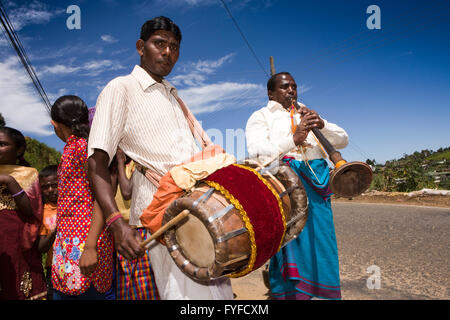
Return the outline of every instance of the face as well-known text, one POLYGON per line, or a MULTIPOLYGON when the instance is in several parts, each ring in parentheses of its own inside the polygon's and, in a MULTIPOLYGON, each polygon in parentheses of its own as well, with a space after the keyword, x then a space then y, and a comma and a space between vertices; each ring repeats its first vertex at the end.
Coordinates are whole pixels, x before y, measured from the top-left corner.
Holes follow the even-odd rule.
POLYGON ((23 150, 18 150, 14 142, 9 136, 2 132, 0 132, 0 164, 7 165, 12 165, 16 164, 17 159, 19 155, 23 153, 23 150))
POLYGON ((297 86, 295 80, 289 75, 282 74, 277 77, 275 82, 275 86, 274 90, 268 90, 269 99, 277 102, 281 104, 284 108, 288 108, 292 105, 292 100, 297 100, 297 86))
POLYGON ((53 124, 55 134, 63 141, 65 142, 66 140, 63 130, 64 125, 63 125, 60 123, 56 122, 52 120, 51 121, 52 126, 53 124))
POLYGON ((157 82, 161 82, 163 78, 169 74, 177 61, 179 56, 180 44, 172 32, 164 30, 159 30, 154 33, 144 42, 143 40, 139 39, 136 44, 137 51, 141 57, 141 67, 147 71, 157 82))
POLYGON ((58 191, 58 185, 57 176, 55 175, 50 175, 52 176, 44 177, 40 178, 40 184, 42 193, 46 202, 57 203, 58 191))

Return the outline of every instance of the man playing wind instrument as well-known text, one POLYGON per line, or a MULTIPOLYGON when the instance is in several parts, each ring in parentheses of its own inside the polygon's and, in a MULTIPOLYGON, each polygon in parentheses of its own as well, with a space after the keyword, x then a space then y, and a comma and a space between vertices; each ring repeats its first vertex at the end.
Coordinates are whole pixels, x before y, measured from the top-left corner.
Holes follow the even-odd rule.
POLYGON ((251 115, 246 126, 246 139, 249 157, 270 158, 281 153, 287 153, 283 158, 300 178, 306 191, 309 202, 308 207, 308 218, 304 228, 298 237, 287 244, 269 262, 269 277, 272 297, 276 299, 310 299, 314 297, 329 299, 341 299, 338 253, 330 199, 331 193, 328 184, 331 173, 326 160, 327 155, 311 130, 317 127, 336 149, 344 148, 348 143, 348 136, 342 128, 323 119, 314 111, 301 104, 298 110, 296 106, 297 96, 297 85, 293 77, 285 71, 274 75, 269 79, 267 85, 269 101, 266 107, 259 109, 251 115))

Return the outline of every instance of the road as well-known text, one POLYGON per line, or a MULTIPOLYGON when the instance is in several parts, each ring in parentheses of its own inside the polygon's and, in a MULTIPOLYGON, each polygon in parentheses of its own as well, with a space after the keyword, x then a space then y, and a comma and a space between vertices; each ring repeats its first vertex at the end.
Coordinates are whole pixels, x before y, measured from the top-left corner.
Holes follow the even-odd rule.
MULTIPOLYGON (((344 300, 373 300, 450 299, 450 209, 429 207, 383 204, 341 203, 335 202, 333 206, 334 218, 339 251, 342 294, 344 300)), ((263 300, 267 298, 267 289, 263 283, 261 269, 245 277, 232 280, 233 288, 237 299, 263 300)))

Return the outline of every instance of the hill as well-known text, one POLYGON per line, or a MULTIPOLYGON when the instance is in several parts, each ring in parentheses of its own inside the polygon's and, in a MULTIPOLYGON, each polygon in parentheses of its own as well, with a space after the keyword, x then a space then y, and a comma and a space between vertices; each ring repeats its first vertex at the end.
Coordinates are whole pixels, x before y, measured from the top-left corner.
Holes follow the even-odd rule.
POLYGON ((429 161, 438 161, 443 160, 450 161, 450 150, 444 150, 446 151, 437 152, 434 154, 429 156, 424 160, 429 161))
POLYGON ((26 137, 27 147, 24 157, 26 161, 28 161, 31 166, 35 168, 39 171, 48 165, 59 164, 60 159, 62 154, 55 149, 54 149, 39 141, 29 137, 26 137))
POLYGON ((419 190, 426 188, 443 189, 450 189, 450 147, 445 148, 441 148, 436 151, 428 150, 417 151, 410 155, 405 154, 402 158, 386 161, 385 165, 380 165, 369 159, 366 162, 374 167, 374 178, 369 190, 374 190, 392 192, 407 192, 419 190))

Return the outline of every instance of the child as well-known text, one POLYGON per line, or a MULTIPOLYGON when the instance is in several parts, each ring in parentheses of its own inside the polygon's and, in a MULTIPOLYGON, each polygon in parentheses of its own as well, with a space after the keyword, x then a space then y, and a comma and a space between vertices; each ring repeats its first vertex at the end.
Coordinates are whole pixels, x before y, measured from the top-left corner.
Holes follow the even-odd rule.
POLYGON ((37 239, 42 221, 42 202, 37 170, 29 167, 28 163, 23 158, 26 147, 26 141, 22 133, 15 129, 8 127, 0 127, 0 271, 0 300, 8 299, 21 300, 45 299, 46 291, 41 256, 37 248, 37 239))
POLYGON ((87 176, 87 139, 89 132, 88 110, 86 104, 78 96, 62 96, 56 100, 51 109, 51 122, 58 137, 66 143, 58 170, 58 184, 57 233, 53 249, 52 282, 54 289, 54 300, 99 299, 105 299, 105 292, 111 288, 112 280, 112 260, 113 246, 111 233, 104 231, 104 224, 101 210, 95 202, 87 176), (94 264, 93 272, 86 276, 80 272, 79 258, 83 252, 89 263, 94 264), (89 229, 92 236, 88 237, 89 229))
POLYGON ((39 172, 39 181, 41 186, 44 209, 43 223, 41 227, 38 249, 42 253, 47 253, 45 265, 46 272, 47 294, 47 300, 52 300, 52 294, 53 288, 51 282, 51 270, 53 252, 52 247, 56 234, 56 222, 57 206, 58 188, 57 171, 58 165, 49 165, 39 172))

